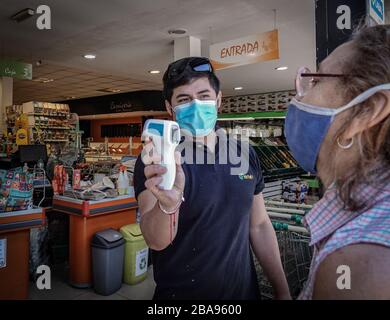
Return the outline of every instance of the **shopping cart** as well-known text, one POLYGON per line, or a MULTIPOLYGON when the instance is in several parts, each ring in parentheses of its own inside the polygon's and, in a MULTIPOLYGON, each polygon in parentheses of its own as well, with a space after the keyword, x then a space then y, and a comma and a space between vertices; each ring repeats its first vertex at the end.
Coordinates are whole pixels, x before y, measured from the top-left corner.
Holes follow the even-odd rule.
MULTIPOLYGON (((297 209, 292 209, 289 204, 285 210, 278 210, 283 212, 277 212, 277 210, 267 210, 275 230, 280 252, 281 259, 292 297, 296 299, 304 285, 309 273, 310 265, 312 257, 312 250, 309 245, 310 237, 308 230, 302 226, 302 216, 297 213, 297 209), (289 215, 286 210, 291 210, 289 215)), ((262 297, 264 299, 273 299, 273 294, 272 287, 263 272, 259 263, 255 257, 255 265, 262 297)), ((283 206, 280 202, 278 204, 279 209, 283 206)))

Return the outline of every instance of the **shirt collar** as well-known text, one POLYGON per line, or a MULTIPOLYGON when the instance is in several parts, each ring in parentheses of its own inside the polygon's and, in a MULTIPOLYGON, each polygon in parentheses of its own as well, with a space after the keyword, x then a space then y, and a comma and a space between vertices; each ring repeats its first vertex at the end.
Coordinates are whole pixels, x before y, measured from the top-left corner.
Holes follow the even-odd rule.
MULTIPOLYGON (((326 191, 323 197, 304 218, 303 222, 310 232, 311 236, 311 241, 310 245, 314 245, 333 234, 337 230, 369 209, 365 209, 353 212, 345 209, 342 201, 339 196, 336 188, 331 188, 326 191)), ((379 186, 361 185, 356 191, 358 195, 363 201, 371 206, 374 205, 383 199, 390 196, 390 183, 388 182, 379 186)))

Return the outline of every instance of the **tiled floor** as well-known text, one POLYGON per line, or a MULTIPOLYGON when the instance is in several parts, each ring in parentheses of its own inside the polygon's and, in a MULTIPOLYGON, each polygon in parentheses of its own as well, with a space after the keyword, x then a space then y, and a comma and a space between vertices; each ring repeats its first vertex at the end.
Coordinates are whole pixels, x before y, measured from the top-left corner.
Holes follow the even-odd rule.
POLYGON ((151 266, 149 269, 147 279, 136 285, 129 285, 123 284, 120 290, 109 296, 103 296, 95 293, 92 288, 86 289, 78 289, 71 286, 67 283, 67 278, 68 270, 66 266, 60 266, 52 269, 52 275, 51 290, 39 290, 34 282, 30 282, 29 299, 34 300, 148 300, 152 299, 155 287, 155 283, 153 279, 153 271, 151 266))

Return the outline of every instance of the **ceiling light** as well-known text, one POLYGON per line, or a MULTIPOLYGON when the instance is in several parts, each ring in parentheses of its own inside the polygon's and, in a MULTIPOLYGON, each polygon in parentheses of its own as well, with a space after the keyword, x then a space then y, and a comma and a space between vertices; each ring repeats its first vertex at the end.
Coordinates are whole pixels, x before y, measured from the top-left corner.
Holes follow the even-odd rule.
POLYGON ((243 90, 243 87, 235 87, 234 90, 237 91, 243 90))
POLYGON ((17 22, 20 22, 32 17, 35 13, 36 12, 32 9, 30 8, 26 8, 18 12, 11 16, 11 19, 17 22))
POLYGON ((92 54, 85 54, 83 57, 87 59, 95 59, 96 57, 96 55, 92 54))
POLYGON ((288 70, 288 67, 286 66, 283 66, 275 68, 275 70, 279 71, 283 71, 288 70))
POLYGON ((121 91, 122 90, 118 89, 106 88, 107 89, 102 89, 96 90, 100 92, 111 93, 117 93, 121 91))
POLYGON ((152 70, 148 72, 151 74, 160 74, 160 70, 152 70))
POLYGON ((45 78, 35 78, 31 80, 35 82, 46 83, 53 82, 54 80, 55 79, 45 78))
POLYGON ((177 29, 172 29, 168 30, 168 34, 173 35, 171 34, 176 35, 182 35, 187 33, 187 30, 185 29, 179 28, 177 29))
POLYGON ((73 96, 64 96, 66 97, 62 97, 67 100, 71 99, 75 99, 77 97, 73 96))

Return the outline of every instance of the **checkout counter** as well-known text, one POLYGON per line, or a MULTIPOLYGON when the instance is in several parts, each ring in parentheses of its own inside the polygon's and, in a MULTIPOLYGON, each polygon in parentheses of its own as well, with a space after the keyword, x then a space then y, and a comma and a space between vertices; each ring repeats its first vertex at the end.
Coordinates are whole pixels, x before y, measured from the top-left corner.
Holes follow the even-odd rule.
POLYGON ((45 211, 41 208, 35 209, 0 213, 0 300, 7 299, 28 299, 29 275, 30 232, 31 228, 39 227, 45 224, 45 211))
POLYGON ((53 210, 69 215, 69 281, 72 286, 80 288, 87 288, 92 285, 91 242, 93 235, 97 232, 107 228, 120 229, 123 225, 131 224, 136 222, 136 213, 138 206, 135 198, 130 196, 122 196, 112 199, 106 199, 95 201, 78 200, 68 197, 55 195, 53 199, 53 210))

